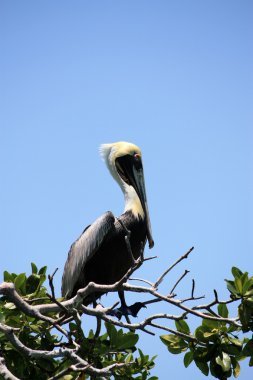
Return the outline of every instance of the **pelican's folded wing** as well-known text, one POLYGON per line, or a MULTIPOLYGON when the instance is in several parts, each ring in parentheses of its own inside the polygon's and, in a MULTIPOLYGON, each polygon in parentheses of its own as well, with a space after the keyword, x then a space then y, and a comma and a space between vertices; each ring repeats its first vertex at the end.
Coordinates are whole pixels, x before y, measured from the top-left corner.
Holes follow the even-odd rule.
POLYGON ((78 239, 72 244, 68 254, 68 258, 65 265, 62 280, 62 295, 66 298, 71 297, 75 285, 85 265, 91 258, 101 245, 103 241, 114 225, 115 218, 112 213, 108 211, 97 219, 94 223, 87 227, 78 239))

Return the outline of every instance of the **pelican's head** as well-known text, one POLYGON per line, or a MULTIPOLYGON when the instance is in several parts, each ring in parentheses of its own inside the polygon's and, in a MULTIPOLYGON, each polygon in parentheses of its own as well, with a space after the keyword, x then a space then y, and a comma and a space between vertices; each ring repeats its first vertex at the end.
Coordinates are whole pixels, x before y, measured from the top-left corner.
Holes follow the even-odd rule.
POLYGON ((135 215, 137 213, 141 217, 146 219, 147 227, 147 236, 149 243, 149 247, 152 248, 154 243, 152 236, 146 193, 142 161, 142 156, 140 148, 134 144, 126 142, 118 142, 114 143, 101 145, 100 152, 108 168, 112 175, 119 184, 125 196, 126 202, 125 211, 131 209, 135 215))

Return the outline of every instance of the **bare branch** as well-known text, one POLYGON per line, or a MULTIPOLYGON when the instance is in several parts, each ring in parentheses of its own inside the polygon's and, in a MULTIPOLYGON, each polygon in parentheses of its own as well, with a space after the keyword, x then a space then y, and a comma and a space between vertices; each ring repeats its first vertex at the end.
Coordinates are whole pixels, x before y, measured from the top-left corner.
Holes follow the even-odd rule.
MULTIPOLYGON (((182 304, 182 300, 173 299, 173 297, 164 296, 151 287, 134 286, 124 282, 126 275, 118 282, 112 285, 100 285, 90 282, 85 288, 78 290, 77 294, 71 299, 62 303, 66 307, 69 309, 80 309, 91 315, 97 315, 98 312, 93 309, 87 308, 82 305, 82 300, 90 294, 98 291, 102 293, 111 292, 121 290, 129 291, 133 292, 151 294, 156 298, 164 301, 192 314, 201 318, 218 320, 239 326, 241 325, 236 322, 236 319, 211 316, 196 310, 202 308, 196 307, 190 308, 182 304)), ((0 287, 0 294, 6 294, 10 293, 10 297, 16 306, 21 306, 20 309, 28 314, 48 321, 57 327, 54 320, 40 313, 46 313, 54 311, 56 312, 60 310, 59 305, 45 304, 32 306, 25 303, 15 290, 13 284, 9 283, 3 283, 0 287)), ((106 308, 104 312, 100 311, 101 317, 106 320, 104 315, 108 309, 106 308)), ((125 324, 128 325, 123 327, 131 328, 132 324, 125 324)), ((65 337, 67 336, 65 331, 63 329, 65 337)), ((127 272, 129 273, 134 269, 132 269, 127 272)))
POLYGON ((194 342, 197 342, 197 340, 194 336, 183 333, 173 329, 168 328, 164 326, 157 324, 153 322, 151 322, 150 325, 157 328, 162 329, 180 337, 186 340, 194 342))
POLYGON ((195 282, 194 278, 193 280, 192 278, 192 287, 191 294, 191 298, 194 298, 195 282))
POLYGON ((143 262, 151 260, 158 258, 158 256, 148 256, 150 257, 143 258, 143 262))
POLYGON ((188 301, 193 301, 205 298, 204 294, 203 296, 193 297, 189 297, 181 300, 181 304, 188 301))
POLYGON ((58 270, 58 268, 56 268, 52 275, 48 275, 49 285, 51 290, 52 296, 48 293, 47 294, 50 300, 57 304, 64 312, 66 314, 68 314, 68 310, 56 299, 55 294, 53 280, 54 276, 58 270))
POLYGON ((213 306, 220 304, 229 304, 240 300, 239 298, 235 298, 227 300, 220 300, 218 299, 218 295, 216 290, 214 290, 214 300, 207 304, 199 305, 193 307, 194 310, 206 310, 212 307, 213 306))
POLYGON ((189 270, 185 270, 185 271, 178 280, 175 284, 170 292, 170 294, 172 294, 179 283, 189 272, 189 270))
POLYGON ((154 284, 154 288, 157 289, 159 285, 160 285, 164 278, 178 263, 187 258, 188 258, 189 254, 193 251, 194 247, 191 247, 187 252, 172 264, 157 280, 154 284))
POLYGON ((52 275, 48 275, 49 284, 51 289, 53 299, 54 297, 55 299, 55 295, 53 281, 54 276, 58 270, 58 268, 56 268, 52 275))
POLYGON ((138 281, 143 282, 151 286, 153 286, 153 284, 149 281, 144 279, 138 278, 129 278, 130 281, 138 281))

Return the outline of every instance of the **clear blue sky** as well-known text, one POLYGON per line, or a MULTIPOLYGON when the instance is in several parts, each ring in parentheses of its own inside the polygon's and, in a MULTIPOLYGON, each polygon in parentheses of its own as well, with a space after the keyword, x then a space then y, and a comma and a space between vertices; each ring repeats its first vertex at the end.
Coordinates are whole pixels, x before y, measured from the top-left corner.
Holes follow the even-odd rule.
MULTIPOLYGON (((0 157, 1 173, 0 200, 1 272, 7 270, 19 273, 30 271, 30 262, 34 261, 40 266, 47 264, 50 272, 59 267, 56 286, 59 295, 61 275, 69 247, 86 225, 90 223, 106 210, 111 210, 117 215, 123 210, 123 197, 98 155, 98 146, 102 143, 124 140, 138 144, 143 152, 147 190, 155 247, 150 253, 160 256, 156 262, 148 262, 137 275, 153 280, 171 263, 194 244, 195 250, 188 262, 182 263, 160 288, 165 293, 187 267, 191 272, 178 290, 180 298, 189 295, 192 277, 196 278, 198 294, 205 294, 210 299, 213 288, 219 289, 222 298, 229 297, 225 290, 224 278, 230 277, 230 268, 235 265, 253 274, 252 248, 253 244, 253 180, 252 176, 253 156, 253 116, 252 112, 253 96, 252 74, 253 6, 252 1, 13 1, 2 0, 0 6, 1 57, 0 62, 1 87, 0 136, 0 157)), ((169 354, 158 338, 143 336, 141 345, 147 352, 158 354, 157 365, 153 373, 165 380, 170 373, 171 378, 183 379, 188 378, 201 379, 205 377, 192 365, 185 371, 181 357, 169 354)), ((246 363, 242 365, 241 380, 248 380, 252 374, 246 363)), ((149 308, 148 313, 159 311, 173 312, 168 308, 149 308)), ((104 304, 110 304, 110 296, 103 298, 104 304)), ((140 312, 141 320, 147 314, 140 312)))

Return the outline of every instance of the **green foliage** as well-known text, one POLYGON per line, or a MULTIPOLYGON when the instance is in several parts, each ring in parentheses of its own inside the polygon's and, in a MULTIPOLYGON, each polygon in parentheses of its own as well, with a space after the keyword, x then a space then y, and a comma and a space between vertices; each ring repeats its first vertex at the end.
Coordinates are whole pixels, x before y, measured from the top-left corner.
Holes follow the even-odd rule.
MULTIPOLYGON (((171 354, 184 354, 183 362, 186 368, 193 362, 205 376, 210 374, 217 379, 225 380, 232 376, 238 377, 240 373, 240 361, 249 358, 249 365, 253 367, 253 336, 248 336, 253 330, 253 277, 249 277, 247 272, 243 272, 234 266, 232 270, 233 280, 225 280, 230 293, 231 301, 217 304, 217 311, 207 312, 200 325, 192 333, 185 319, 175 321, 176 332, 159 337, 171 354), (238 301, 238 321, 241 325, 236 325, 228 321, 229 315, 228 303, 233 301, 238 301)), ((99 337, 91 330, 86 332, 82 329, 81 322, 76 318, 63 327, 69 332, 69 341, 58 332, 49 322, 29 316, 20 311, 11 301, 4 296, 0 300, 0 322, 15 329, 15 334, 23 344, 31 349, 49 351, 63 347, 74 349, 76 343, 80 346, 79 355, 92 366, 101 369, 113 364, 127 364, 114 370, 113 379, 118 380, 122 379, 151 380, 158 380, 155 376, 150 377, 150 371, 154 366, 154 357, 149 357, 136 347, 139 337, 134 331, 125 332, 109 323, 104 324, 104 332, 99 337)), ((64 371, 64 376, 59 378, 66 380, 89 379, 89 375, 74 371, 69 367, 73 364, 70 358, 37 358, 32 360, 18 351, 10 342, 4 333, 0 332, 0 347, 7 366, 12 373, 19 378, 45 380, 64 371)), ((44 283, 46 279, 46 267, 39 268, 32 262, 32 273, 27 277, 25 273, 19 274, 4 272, 4 281, 14 283, 16 290, 25 301, 32 305, 50 303, 44 283)), ((50 317, 58 320, 59 314, 51 312, 50 317)))
MULTIPOLYGON (((184 357, 184 364, 186 369, 193 361, 204 375, 211 374, 213 377, 224 380, 232 376, 238 377, 240 373, 240 366, 239 361, 249 357, 249 365, 253 367, 253 335, 251 338, 245 337, 242 333, 253 331, 253 277, 249 278, 247 272, 244 273, 236 267, 232 267, 232 273, 235 279, 231 280, 225 280, 232 299, 238 300, 240 303, 238 307, 238 317, 243 327, 239 327, 221 320, 207 319, 203 319, 201 325, 196 328, 195 333, 191 335, 189 327, 184 320, 176 321, 175 324, 178 332, 188 335, 184 337, 173 334, 164 335, 160 337, 163 342, 171 353, 178 354, 185 352, 184 357)), ((228 306, 224 303, 217 304, 217 312, 220 317, 225 318, 229 317, 228 306)), ((213 314, 205 314, 208 316, 212 318, 213 314)))
POLYGON ((238 268, 234 267, 232 269, 232 273, 234 277, 234 280, 225 280, 227 284, 227 287, 231 294, 231 298, 236 299, 240 299, 241 303, 238 310, 239 317, 242 324, 242 331, 245 332, 249 331, 253 331, 253 277, 248 278, 248 272, 242 273, 238 268))
MULTIPOLYGON (((150 369, 154 367, 154 361, 155 357, 150 358, 148 355, 144 355, 141 350, 137 350, 136 345, 140 336, 130 331, 125 333, 122 329, 117 330, 114 326, 108 323, 105 324, 106 332, 97 338, 91 329, 86 336, 78 320, 74 320, 63 327, 69 331, 72 341, 77 342, 81 348, 78 354, 96 368, 102 368, 115 363, 128 363, 128 365, 115 371, 113 378, 117 380, 121 379, 156 380, 158 378, 149 375, 150 369)), ((15 328, 15 334, 25 346, 35 350, 45 350, 50 351, 62 347, 75 348, 74 344, 66 341, 50 323, 28 316, 22 312, 11 302, 5 296, 0 299, 0 322, 8 326, 15 328)), ((56 375, 73 364, 68 358, 47 359, 43 358, 31 359, 21 353, 9 342, 4 333, 0 332, 0 342, 1 352, 4 357, 6 365, 13 374, 19 378, 26 379, 30 379, 45 380, 56 375)), ((19 274, 4 272, 4 281, 14 283, 16 291, 31 305, 47 303, 51 302, 47 295, 47 290, 44 285, 46 278, 46 266, 39 269, 32 263, 32 273, 27 277, 25 273, 19 274)), ((61 378, 67 380, 78 379, 81 372, 74 372, 70 370, 61 378)), ((50 317, 56 319, 60 316, 56 313, 51 313, 50 317)), ((87 379, 90 377, 86 374, 83 378, 87 379)))

